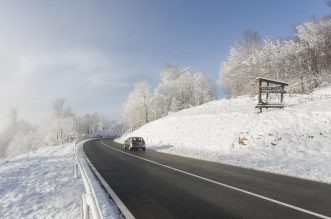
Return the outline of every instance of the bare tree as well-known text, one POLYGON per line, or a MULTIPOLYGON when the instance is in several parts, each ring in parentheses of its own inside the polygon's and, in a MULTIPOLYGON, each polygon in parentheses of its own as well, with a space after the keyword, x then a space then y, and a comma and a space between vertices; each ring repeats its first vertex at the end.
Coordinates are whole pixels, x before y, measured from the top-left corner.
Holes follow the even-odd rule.
POLYGON ((12 108, 11 110, 10 108, 10 123, 12 128, 15 128, 17 125, 17 120, 18 118, 17 113, 18 115, 17 110, 16 108, 12 108))
POLYGON ((70 107, 66 107, 65 104, 65 99, 63 98, 59 98, 55 100, 53 104, 53 109, 56 117, 59 118, 63 118, 68 117, 73 115, 72 111, 70 107))
POLYGON ((262 40, 258 32, 251 30, 245 30, 243 34, 243 39, 237 42, 239 48, 240 48, 244 51, 248 52, 248 53, 252 52, 252 50, 256 49, 262 46, 262 40))

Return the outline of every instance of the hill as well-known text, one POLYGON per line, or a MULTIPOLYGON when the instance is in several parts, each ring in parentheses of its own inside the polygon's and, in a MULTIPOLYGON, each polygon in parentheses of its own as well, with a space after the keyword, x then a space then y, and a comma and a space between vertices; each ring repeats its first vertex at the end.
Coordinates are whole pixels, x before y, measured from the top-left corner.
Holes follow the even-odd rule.
POLYGON ((269 109, 259 115, 254 107, 258 100, 247 96, 210 102, 206 104, 177 112, 147 124, 131 133, 128 133, 116 140, 121 143, 129 136, 140 136, 145 138, 147 148, 163 152, 192 157, 271 172, 331 183, 331 87, 325 87, 316 90, 308 95, 286 95, 285 101, 288 107, 281 109, 269 109))

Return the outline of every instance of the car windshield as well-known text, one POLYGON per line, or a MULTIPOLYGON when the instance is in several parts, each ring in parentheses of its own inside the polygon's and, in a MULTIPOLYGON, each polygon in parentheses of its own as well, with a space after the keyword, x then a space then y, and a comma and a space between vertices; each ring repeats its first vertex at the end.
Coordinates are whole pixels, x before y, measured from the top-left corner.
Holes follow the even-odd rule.
POLYGON ((132 139, 135 140, 137 142, 142 142, 144 140, 142 138, 138 137, 132 139))

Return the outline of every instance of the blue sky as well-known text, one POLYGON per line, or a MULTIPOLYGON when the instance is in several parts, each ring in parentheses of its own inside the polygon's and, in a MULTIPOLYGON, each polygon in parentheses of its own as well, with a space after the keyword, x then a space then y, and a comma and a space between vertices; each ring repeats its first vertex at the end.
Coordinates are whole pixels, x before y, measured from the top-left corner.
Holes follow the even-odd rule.
POLYGON ((61 0, 54 1, 36 0, 24 1, 15 0, 11 1, 1 1, 0 14, 0 78, 0 122, 5 124, 7 113, 11 107, 18 107, 19 115, 30 120, 44 118, 50 113, 52 102, 58 97, 64 97, 76 113, 100 112, 120 121, 120 109, 135 81, 146 80, 153 86, 157 84, 160 73, 167 64, 175 65, 204 73, 213 80, 217 80, 220 65, 226 58, 233 42, 241 38, 243 31, 249 29, 257 31, 263 38, 288 38, 294 35, 294 26, 314 17, 319 17, 329 14, 331 9, 327 7, 324 0, 236 0, 135 0, 83 1, 73 0, 69 1, 61 0))

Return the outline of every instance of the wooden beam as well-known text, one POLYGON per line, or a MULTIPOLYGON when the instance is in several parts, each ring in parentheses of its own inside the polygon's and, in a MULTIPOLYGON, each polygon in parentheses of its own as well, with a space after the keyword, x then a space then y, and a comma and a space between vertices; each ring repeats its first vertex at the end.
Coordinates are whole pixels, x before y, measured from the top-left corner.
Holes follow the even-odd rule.
POLYGON ((274 84, 282 85, 286 86, 289 85, 288 83, 281 81, 271 79, 267 78, 258 77, 257 79, 256 77, 256 81, 268 82, 274 84))

